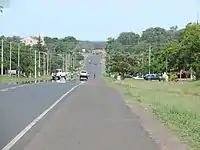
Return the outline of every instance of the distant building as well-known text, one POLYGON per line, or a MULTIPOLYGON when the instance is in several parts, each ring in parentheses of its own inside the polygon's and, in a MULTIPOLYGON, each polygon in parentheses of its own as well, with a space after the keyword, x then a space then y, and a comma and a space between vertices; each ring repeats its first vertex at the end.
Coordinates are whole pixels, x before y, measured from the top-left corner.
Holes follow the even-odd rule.
POLYGON ((25 45, 29 45, 32 46, 37 44, 38 42, 39 41, 35 38, 31 37, 25 37, 21 39, 21 42, 25 44, 25 45))
MULTIPOLYGON (((21 39, 21 43, 22 41, 25 45, 29 45, 32 46, 38 44, 39 37, 38 39, 38 37, 34 37, 30 36, 29 37, 25 37, 21 39)), ((43 34, 41 34, 39 35, 41 42, 41 44, 44 45, 45 44, 43 36, 43 34)))
POLYGON ((105 52, 106 54, 105 49, 101 48, 97 48, 97 49, 92 50, 92 53, 100 53, 105 54, 105 52))

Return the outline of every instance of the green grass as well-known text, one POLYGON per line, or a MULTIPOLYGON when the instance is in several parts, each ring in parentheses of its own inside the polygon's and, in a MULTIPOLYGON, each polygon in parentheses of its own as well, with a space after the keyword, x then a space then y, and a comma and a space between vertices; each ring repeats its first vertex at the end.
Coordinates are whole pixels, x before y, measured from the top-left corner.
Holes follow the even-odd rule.
POLYGON ((172 82, 167 83, 161 82, 151 81, 137 80, 129 79, 121 81, 114 81, 113 79, 105 77, 105 80, 115 88, 124 94, 125 101, 130 104, 139 104, 147 109, 151 112, 161 121, 173 132, 189 145, 196 150, 200 150, 200 81, 190 82, 176 82, 178 83, 172 82))
POLYGON ((14 76, 10 77, 11 76, 0 76, 0 83, 8 83, 23 82, 28 81, 43 80, 47 80, 52 78, 49 76, 42 76, 35 79, 34 77, 29 78, 25 77, 19 77, 19 78, 14 76))

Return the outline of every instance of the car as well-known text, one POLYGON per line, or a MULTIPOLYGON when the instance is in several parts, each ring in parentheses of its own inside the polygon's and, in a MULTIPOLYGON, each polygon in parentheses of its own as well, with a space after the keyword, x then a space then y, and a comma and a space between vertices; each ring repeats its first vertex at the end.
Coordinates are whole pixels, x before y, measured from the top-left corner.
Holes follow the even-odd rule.
POLYGON ((148 74, 144 76, 144 79, 147 80, 152 80, 150 81, 155 80, 161 81, 162 79, 163 78, 156 74, 148 74))
POLYGON ((89 75, 87 71, 86 70, 82 70, 80 73, 80 81, 87 81, 89 77, 89 75))
POLYGON ((125 73, 124 78, 133 78, 133 75, 126 74, 125 73))
POLYGON ((145 78, 142 76, 135 76, 137 77, 133 77, 133 79, 140 80, 145 78))

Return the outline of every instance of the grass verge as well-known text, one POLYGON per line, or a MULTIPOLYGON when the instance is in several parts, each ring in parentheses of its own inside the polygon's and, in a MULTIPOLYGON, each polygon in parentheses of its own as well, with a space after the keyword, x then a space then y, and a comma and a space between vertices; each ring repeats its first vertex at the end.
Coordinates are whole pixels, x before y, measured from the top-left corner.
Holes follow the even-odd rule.
POLYGON ((8 83, 23 82, 28 81, 43 80, 47 80, 52 78, 49 76, 43 76, 36 78, 36 79, 32 77, 30 78, 25 77, 21 77, 17 78, 19 77, 15 77, 11 76, 13 77, 7 76, 0 76, 0 83, 8 83))
POLYGON ((200 148, 200 81, 192 82, 180 82, 176 83, 172 82, 167 83, 161 82, 148 81, 128 79, 121 81, 117 81, 107 77, 104 77, 105 81, 113 87, 123 93, 126 102, 130 104, 138 104, 146 108, 158 118, 162 122, 183 141, 190 145, 195 150, 199 150, 200 148))

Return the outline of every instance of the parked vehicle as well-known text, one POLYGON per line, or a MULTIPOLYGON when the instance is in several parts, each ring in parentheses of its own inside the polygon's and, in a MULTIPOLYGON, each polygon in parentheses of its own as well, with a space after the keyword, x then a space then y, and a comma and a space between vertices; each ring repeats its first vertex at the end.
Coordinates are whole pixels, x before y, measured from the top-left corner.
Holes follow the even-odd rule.
POLYGON ((156 74, 148 74, 144 76, 144 79, 147 80, 152 80, 150 81, 155 80, 161 81, 162 79, 162 77, 156 74))
POLYGON ((126 74, 125 73, 124 78, 133 78, 133 75, 126 74))
POLYGON ((133 79, 140 80, 145 78, 142 76, 135 76, 137 77, 133 77, 133 79))

